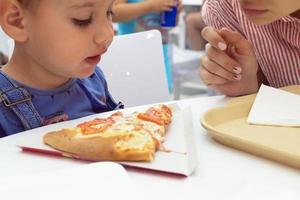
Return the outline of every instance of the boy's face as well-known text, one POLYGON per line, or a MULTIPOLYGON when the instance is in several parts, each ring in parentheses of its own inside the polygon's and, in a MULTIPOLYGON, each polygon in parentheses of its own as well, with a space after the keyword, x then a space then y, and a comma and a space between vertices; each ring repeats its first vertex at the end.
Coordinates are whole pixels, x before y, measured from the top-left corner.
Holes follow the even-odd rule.
POLYGON ((265 24, 270 23, 281 18, 292 14, 293 13, 298 15, 300 14, 295 12, 300 11, 300 0, 239 0, 241 4, 242 8, 244 12, 251 21, 257 24, 265 24))
POLYGON ((95 66, 100 60, 102 54, 105 53, 112 40, 114 34, 111 17, 111 9, 113 0, 42 0, 34 11, 28 9, 25 13, 25 24, 28 34, 28 39, 26 42, 18 45, 23 45, 25 51, 37 65, 43 66, 43 70, 58 76, 69 78, 72 77, 82 78, 90 75, 94 72, 95 66))

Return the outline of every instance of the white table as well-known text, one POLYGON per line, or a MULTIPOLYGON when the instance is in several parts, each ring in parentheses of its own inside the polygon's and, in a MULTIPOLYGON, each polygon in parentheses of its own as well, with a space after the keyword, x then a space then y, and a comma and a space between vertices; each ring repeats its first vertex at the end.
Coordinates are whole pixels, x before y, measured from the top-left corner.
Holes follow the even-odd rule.
MULTIPOLYGON (((262 199, 266 200, 271 199, 276 199, 293 200, 300 199, 300 171, 289 167, 224 146, 214 141, 199 124, 200 116, 207 110, 212 107, 223 105, 229 100, 221 96, 217 97, 198 98, 196 99, 179 101, 180 104, 191 105, 193 112, 198 158, 198 166, 195 172, 192 176, 185 178, 176 176, 168 175, 162 173, 146 172, 142 170, 128 169, 128 173, 133 180, 140 193, 148 200, 159 199, 165 199, 180 200, 184 199, 195 200, 229 199, 234 200, 241 199, 245 200, 249 199, 253 200, 262 199)), ((53 158, 50 159, 46 157, 21 153, 19 149, 15 147, 15 143, 19 138, 24 137, 24 133, 0 139, 0 178, 17 175, 39 172, 43 172, 74 167, 82 164, 82 162, 69 159, 53 158)))

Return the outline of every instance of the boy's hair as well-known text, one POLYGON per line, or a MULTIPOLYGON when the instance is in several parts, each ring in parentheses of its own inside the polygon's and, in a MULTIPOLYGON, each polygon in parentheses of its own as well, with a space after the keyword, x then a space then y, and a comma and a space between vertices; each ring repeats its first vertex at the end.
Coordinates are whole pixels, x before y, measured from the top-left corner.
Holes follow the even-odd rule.
POLYGON ((30 4, 32 1, 33 0, 18 0, 19 3, 23 6, 27 8, 30 4))
POLYGON ((43 1, 41 0, 18 0, 18 1, 21 5, 22 7, 27 9, 32 7, 36 7, 40 1, 43 1))

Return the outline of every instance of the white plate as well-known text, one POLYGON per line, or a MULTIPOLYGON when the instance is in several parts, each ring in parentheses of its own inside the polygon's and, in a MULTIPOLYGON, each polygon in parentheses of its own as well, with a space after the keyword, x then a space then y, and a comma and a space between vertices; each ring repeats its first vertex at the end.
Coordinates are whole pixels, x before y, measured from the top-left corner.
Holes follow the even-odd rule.
MULTIPOLYGON (((160 151, 156 152, 154 160, 151 162, 119 162, 122 164, 135 167, 177 174, 188 176, 193 172, 196 166, 196 151, 194 137, 191 111, 189 107, 182 110, 180 108, 177 104, 170 104, 173 108, 173 117, 172 122, 169 127, 164 145, 166 148, 172 150, 172 152, 166 152, 160 151)), ((59 152, 43 143, 43 135, 48 132, 59 130, 63 128, 76 126, 79 123, 99 117, 104 117, 108 116, 113 112, 108 112, 106 113, 102 113, 74 120, 64 122, 43 127, 24 132, 22 137, 20 137, 16 144, 22 147, 28 147, 39 150, 48 150, 52 152, 59 152)), ((125 113, 131 113, 135 111, 139 111, 146 110, 149 106, 144 106, 134 107, 122 110, 125 113)))

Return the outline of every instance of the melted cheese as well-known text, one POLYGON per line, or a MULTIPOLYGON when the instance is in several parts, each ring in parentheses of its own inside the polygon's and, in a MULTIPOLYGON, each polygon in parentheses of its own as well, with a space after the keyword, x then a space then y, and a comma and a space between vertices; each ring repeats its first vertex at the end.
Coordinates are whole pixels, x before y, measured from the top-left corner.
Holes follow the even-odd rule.
POLYGON ((156 140, 160 143, 164 141, 165 137, 164 136, 165 129, 164 131, 164 126, 161 126, 151 122, 140 120, 143 125, 143 128, 149 131, 147 132, 156 140))
POLYGON ((115 116, 113 125, 109 127, 102 132, 91 134, 85 135, 80 133, 80 129, 77 133, 76 138, 83 138, 104 137, 102 138, 124 135, 132 134, 137 135, 136 138, 137 139, 125 141, 120 141, 119 145, 124 145, 126 144, 132 146, 139 146, 139 148, 149 142, 149 138, 156 140, 160 145, 165 139, 164 135, 166 130, 165 130, 164 126, 159 125, 148 121, 141 120, 137 118, 137 113, 125 116, 115 116))
POLYGON ((126 140, 121 140, 116 143, 115 146, 117 148, 121 151, 131 150, 133 149, 140 150, 151 149, 155 149, 153 141, 150 135, 146 134, 136 133, 131 135, 133 136, 126 140))

